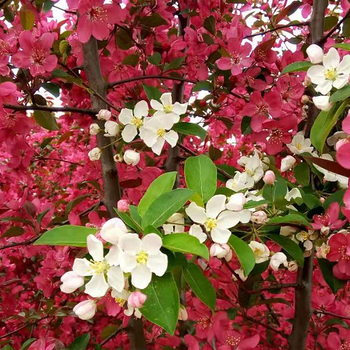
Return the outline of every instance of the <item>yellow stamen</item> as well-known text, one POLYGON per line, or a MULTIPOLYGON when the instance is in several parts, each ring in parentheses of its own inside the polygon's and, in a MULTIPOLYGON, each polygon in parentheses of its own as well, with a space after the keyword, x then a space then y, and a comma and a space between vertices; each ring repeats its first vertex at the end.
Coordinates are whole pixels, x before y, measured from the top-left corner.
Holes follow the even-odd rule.
POLYGON ((123 307, 126 302, 126 300, 118 297, 114 299, 116 300, 114 301, 118 304, 119 304, 120 307, 123 307))
POLYGON ((140 251, 140 252, 136 254, 136 260, 138 264, 146 265, 146 264, 148 260, 148 254, 144 251, 140 251))
POLYGON ((143 124, 143 123, 142 119, 138 118, 134 116, 131 121, 131 125, 132 124, 138 128, 140 128, 143 124))
POLYGON ((171 113, 172 111, 173 106, 171 105, 165 105, 164 108, 164 112, 167 113, 171 113))
POLYGON ((205 225, 208 231, 209 229, 209 231, 213 229, 217 226, 217 220, 212 218, 210 218, 206 220, 205 225))
POLYGON ((157 135, 160 137, 164 137, 164 136, 166 132, 164 129, 158 129, 157 131, 157 135))
POLYGON ((106 273, 110 267, 108 263, 105 261, 91 261, 90 263, 93 270, 95 274, 104 273, 106 273))
POLYGON ((335 81, 337 79, 338 75, 337 71, 335 71, 337 70, 333 68, 331 69, 327 69, 325 73, 324 74, 325 78, 329 80, 335 81))

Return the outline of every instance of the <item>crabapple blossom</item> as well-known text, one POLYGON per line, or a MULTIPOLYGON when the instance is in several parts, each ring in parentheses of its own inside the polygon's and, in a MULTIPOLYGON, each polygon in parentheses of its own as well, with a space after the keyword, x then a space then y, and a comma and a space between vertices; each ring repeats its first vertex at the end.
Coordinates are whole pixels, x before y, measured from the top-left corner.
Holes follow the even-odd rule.
POLYGON ((270 255, 270 251, 268 247, 264 244, 256 241, 251 241, 249 244, 249 246, 252 250, 254 254, 256 261, 256 263, 261 263, 268 260, 270 255))
POLYGON ((282 159, 281 164, 281 169, 280 167, 281 172, 284 172, 291 169, 294 165, 296 163, 296 159, 293 157, 289 155, 282 159))
POLYGON ((168 263, 168 259, 166 255, 160 251, 162 244, 161 238, 156 234, 151 233, 140 239, 137 234, 127 234, 120 238, 119 245, 122 251, 120 257, 120 264, 122 272, 131 273, 131 282, 134 287, 141 289, 143 289, 147 287, 151 281, 152 273, 156 274, 158 276, 163 276, 167 268, 168 263))
POLYGON ((302 198, 302 196, 299 189, 298 188, 294 188, 287 192, 287 193, 284 198, 288 201, 291 201, 293 199, 295 200, 297 198, 302 198))
POLYGON ((90 300, 86 300, 79 303, 73 308, 73 312, 81 319, 84 320, 88 320, 94 317, 95 314, 97 309, 96 301, 88 299, 90 300))
POLYGON ((128 305, 132 306, 134 308, 141 308, 146 300, 147 298, 148 297, 144 294, 138 291, 134 291, 136 292, 131 293, 129 297, 128 298, 128 305))
POLYGON ((137 152, 133 150, 126 150, 123 157, 125 163, 129 165, 135 166, 139 163, 140 159, 140 153, 137 152))
POLYGON ((88 155, 90 160, 92 161, 96 161, 100 159, 102 152, 100 148, 96 147, 89 151, 88 155))
POLYGON ((262 162, 257 152, 255 152, 253 156, 249 156, 249 157, 245 156, 241 157, 238 161, 238 164, 244 167, 246 172, 249 176, 253 178, 254 182, 258 182, 264 175, 264 170, 266 169, 266 165, 262 162))
POLYGON ((261 211, 257 211, 252 214, 250 219, 253 223, 262 224, 266 223, 268 219, 266 212, 259 210, 261 211))
POLYGON ((65 293, 72 293, 77 289, 84 285, 84 278, 73 271, 69 271, 62 275, 61 279, 60 279, 62 283, 60 287, 61 291, 65 293))
POLYGON ((275 181, 276 177, 273 171, 269 170, 267 170, 263 178, 264 183, 268 185, 273 185, 275 181))
POLYGON ((273 254, 270 260, 270 266, 274 271, 278 271, 280 265, 288 266, 287 257, 284 253, 280 252, 276 252, 278 253, 273 254))
POLYGON ((322 48, 319 46, 315 44, 311 44, 306 50, 306 52, 311 62, 311 63, 316 64, 321 63, 324 57, 324 53, 322 48))
POLYGON ((175 213, 170 217, 162 227, 163 227, 164 233, 165 235, 175 233, 179 233, 184 232, 184 215, 181 213, 175 213))
POLYGON ((104 126, 105 128, 105 136, 108 137, 114 137, 118 134, 120 129, 119 124, 113 121, 109 120, 107 121, 106 121, 104 126))
POLYGON ((91 136, 92 135, 97 135, 100 131, 100 129, 97 123, 92 123, 90 126, 89 131, 91 136))
POLYGON ((129 204, 127 200, 123 200, 123 199, 118 201, 117 206, 118 211, 123 212, 128 212, 129 210, 129 204))
POLYGON ((245 172, 239 173, 241 172, 236 172, 233 178, 234 179, 229 179, 226 183, 226 187, 236 192, 246 189, 251 189, 254 185, 254 179, 249 175, 245 172))
POLYGON ((287 146, 292 153, 294 154, 298 154, 305 153, 305 152, 312 153, 313 149, 313 147, 311 145, 311 140, 308 138, 305 139, 304 135, 300 134, 298 134, 294 136, 292 142, 289 144, 287 146))
POLYGON ((210 256, 216 257, 220 259, 224 257, 226 261, 230 261, 232 258, 232 251, 228 245, 226 244, 222 244, 214 243, 210 248, 210 256))
POLYGON ((104 223, 101 228, 100 233, 101 237, 106 241, 116 245, 118 244, 121 237, 127 234, 127 228, 122 220, 118 218, 112 218, 104 223))
POLYGON ((96 114, 97 118, 97 119, 106 121, 110 120, 110 119, 112 115, 110 111, 106 109, 101 109, 97 115, 96 114))
POLYGON ((333 103, 330 102, 330 97, 328 96, 316 96, 314 97, 313 98, 313 102, 316 107, 322 111, 328 111, 333 107, 333 103))

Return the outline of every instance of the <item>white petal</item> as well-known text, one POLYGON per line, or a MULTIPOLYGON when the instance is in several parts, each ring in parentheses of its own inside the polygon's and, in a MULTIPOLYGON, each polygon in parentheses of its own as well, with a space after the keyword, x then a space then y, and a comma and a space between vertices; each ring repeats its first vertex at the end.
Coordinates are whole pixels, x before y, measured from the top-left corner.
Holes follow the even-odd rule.
POLYGON ((89 235, 87 238, 87 246, 89 254, 91 255, 94 261, 102 261, 104 258, 103 243, 99 240, 93 235, 89 235))
POLYGON ((127 228, 122 220, 118 218, 112 218, 104 223, 101 229, 100 234, 101 236, 104 240, 113 244, 117 244, 119 240, 119 237, 127 233, 127 228))
POLYGON ((316 107, 321 110, 324 111, 329 111, 332 107, 333 104, 329 102, 329 96, 315 96, 314 98, 313 96, 313 101, 316 107))
POLYGON ((328 69, 334 69, 338 67, 340 61, 340 57, 337 50, 336 49, 332 47, 324 57, 323 60, 323 65, 328 69))
POLYGON ((165 139, 161 137, 158 137, 156 142, 155 142, 151 148, 152 148, 152 150, 155 154, 160 155, 162 150, 165 143, 165 139))
POLYGON ((345 55, 341 63, 339 65, 337 69, 338 74, 339 73, 342 73, 346 75, 349 75, 350 71, 350 55, 345 55))
POLYGON ((167 255, 159 251, 157 254, 153 254, 149 255, 147 263, 147 267, 151 270, 150 271, 154 273, 158 276, 163 276, 166 271, 168 264, 168 259, 167 255))
POLYGON ((163 109, 164 109, 162 104, 159 101, 152 99, 150 102, 152 108, 156 110, 157 111, 163 111, 163 109))
POLYGON ((84 258, 85 259, 76 258, 74 261, 73 267, 72 270, 81 276, 91 276, 92 274, 92 270, 90 264, 88 260, 84 258))
POLYGON ((323 59, 324 54, 323 50, 320 46, 313 44, 306 49, 306 52, 311 62, 312 63, 314 64, 321 63, 323 59))
POLYGON ((141 249, 149 254, 154 254, 158 253, 162 245, 162 239, 156 234, 154 234, 150 233, 152 234, 148 234, 142 238, 141 249))
POLYGON ((93 297, 101 297, 105 295, 109 287, 106 281, 103 273, 99 273, 92 276, 91 280, 86 284, 85 289, 85 293, 88 294, 93 297))
POLYGON ((331 80, 325 80, 325 81, 318 85, 317 86, 315 89, 318 93, 319 92, 324 95, 328 94, 328 92, 330 92, 332 88, 332 84, 333 84, 331 80))
POLYGON ((218 226, 211 231, 211 235, 212 239, 215 243, 219 243, 222 244, 227 243, 231 235, 231 232, 227 229, 220 229, 218 226))
POLYGON ((133 113, 131 109, 123 108, 125 109, 122 109, 119 115, 119 122, 123 124, 124 125, 130 124, 131 121, 133 117, 133 113))
POLYGON ((212 218, 216 218, 221 211, 225 210, 226 199, 226 196, 224 195, 215 195, 207 202, 206 206, 206 210, 207 216, 211 217, 212 218))
POLYGON ((312 83, 316 84, 320 84, 324 82, 325 80, 324 71, 325 71, 324 67, 320 65, 316 65, 309 68, 307 72, 307 77, 308 75, 312 82, 312 83))
POLYGON ((226 210, 219 215, 217 221, 217 227, 224 229, 227 229, 235 226, 239 223, 240 219, 240 212, 235 212, 226 210))
POLYGON ((141 247, 141 240, 137 234, 128 234, 120 238, 119 245, 121 249, 125 252, 129 252, 136 253, 140 251, 141 247))
POLYGON ((122 253, 120 257, 120 266, 122 270, 122 271, 127 273, 132 271, 137 265, 135 254, 131 253, 122 253))
POLYGON ((125 142, 130 142, 134 139, 137 134, 137 129, 135 125, 129 124, 123 129, 123 130, 121 134, 122 137, 125 142))
POLYGON ((191 226, 189 232, 190 235, 196 237, 200 242, 201 243, 205 242, 206 238, 207 240, 207 235, 205 234, 200 226, 196 224, 195 224, 191 226))
POLYGON ((346 85, 349 81, 349 75, 340 75, 342 76, 338 76, 338 78, 333 82, 333 86, 338 89, 340 89, 346 85))
POLYGON ((186 214, 191 218, 191 220, 197 223, 204 224, 207 219, 207 216, 205 212, 205 209, 197 205, 196 203, 192 202, 185 210, 186 214))
POLYGON ((151 280, 152 274, 150 270, 147 266, 143 265, 140 265, 131 271, 131 282, 133 286, 137 288, 142 289, 146 288, 149 284, 151 280))
POLYGON ((121 252, 120 248, 116 245, 112 245, 108 253, 105 257, 105 259, 108 263, 109 265, 114 266, 118 266, 120 263, 120 256, 121 252))
POLYGON ((172 106, 172 95, 169 91, 169 93, 164 93, 160 98, 161 101, 164 106, 172 106))
POLYGON ((172 111, 177 114, 180 115, 185 114, 187 110, 188 103, 180 104, 179 102, 175 102, 175 105, 174 103, 172 111))
POLYGON ((148 147, 152 147, 157 141, 157 137, 158 138, 156 130, 144 127, 141 127, 140 132, 140 136, 141 138, 145 143, 148 147))
POLYGON ((251 211, 246 209, 240 212, 240 222, 243 223, 248 223, 250 221, 251 215, 251 211))
POLYGON ((134 114, 137 118, 141 118, 147 116, 149 111, 149 109, 148 105, 146 101, 142 100, 143 101, 139 101, 135 106, 134 110, 134 114))
POLYGON ((108 283, 111 287, 120 292, 123 290, 125 284, 124 275, 120 267, 116 266, 112 266, 108 271, 107 273, 107 277, 108 283))
POLYGON ((172 146, 170 147, 175 147, 178 141, 179 136, 178 135, 175 131, 171 130, 164 135, 164 139, 172 146))

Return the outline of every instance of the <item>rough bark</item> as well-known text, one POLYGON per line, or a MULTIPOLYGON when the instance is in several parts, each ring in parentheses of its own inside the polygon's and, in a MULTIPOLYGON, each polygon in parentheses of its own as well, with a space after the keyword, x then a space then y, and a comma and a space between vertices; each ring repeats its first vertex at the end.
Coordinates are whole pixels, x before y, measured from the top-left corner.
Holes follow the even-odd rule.
MULTIPOLYGON (((299 269, 298 276, 298 282, 301 286, 295 289, 295 311, 292 331, 289 338, 289 342, 290 350, 302 350, 306 348, 306 343, 308 332, 310 319, 313 312, 311 303, 314 251, 310 257, 306 258, 304 264, 303 268, 299 269)), ((328 4, 328 0, 315 0, 313 4, 313 11, 310 25, 311 37, 311 42, 321 45, 324 37, 324 23, 325 11, 328 4)), ((306 135, 309 135, 313 123, 319 112, 319 111, 313 104, 309 106, 309 110, 306 131, 306 135)))
MULTIPOLYGON (((101 159, 102 175, 103 179, 104 195, 103 203, 106 207, 111 217, 115 217, 116 214, 113 208, 116 208, 117 202, 121 197, 118 175, 116 164, 113 158, 113 148, 110 144, 112 139, 104 136, 101 131, 97 136, 97 143, 99 148, 102 149, 101 159)), ((102 75, 101 70, 96 39, 92 37, 87 44, 83 44, 84 62, 84 67, 87 77, 89 86, 106 100, 107 89, 107 85, 102 75)), ((107 109, 107 105, 103 100, 96 96, 92 95, 91 97, 92 103, 93 110, 107 109)), ((98 120, 97 122, 102 130, 104 128, 104 121, 98 120)))

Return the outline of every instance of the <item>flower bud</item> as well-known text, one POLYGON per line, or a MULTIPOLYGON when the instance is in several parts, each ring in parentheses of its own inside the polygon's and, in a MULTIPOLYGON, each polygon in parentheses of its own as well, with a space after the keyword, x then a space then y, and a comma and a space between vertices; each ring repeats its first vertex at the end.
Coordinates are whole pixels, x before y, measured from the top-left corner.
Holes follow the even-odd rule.
POLYGON ((244 194, 242 193, 236 193, 229 198, 229 202, 227 203, 226 208, 229 210, 237 211, 241 211, 242 210, 244 205, 246 202, 246 198, 244 194))
POLYGON ((140 154, 137 152, 133 150, 128 150, 124 153, 124 157, 123 158, 126 164, 130 165, 135 166, 139 163, 140 159, 140 154))
POLYGON ((121 219, 117 218, 112 218, 104 223, 101 229, 100 234, 101 236, 104 240, 113 244, 118 244, 119 240, 120 237, 127 233, 127 229, 124 223, 121 219))
POLYGON ((88 320, 92 318, 95 315, 97 307, 95 301, 90 299, 79 303, 73 308, 73 312, 81 319, 84 320, 88 320))
POLYGON ((108 120, 105 124, 105 136, 108 137, 112 137, 116 136, 119 132, 120 129, 119 124, 113 121, 108 120))
POLYGON ((117 203, 117 208, 119 212, 128 212, 129 210, 129 204, 127 200, 119 200, 117 203))
POLYGON ((210 256, 220 258, 218 259, 225 258, 226 258, 226 256, 230 254, 231 250, 229 246, 226 244, 221 244, 215 243, 211 246, 210 251, 210 256))
POLYGON ((81 287, 84 283, 84 278, 73 271, 68 271, 63 275, 61 276, 61 280, 62 284, 60 288, 63 293, 72 293, 77 289, 81 287))
POLYGON ((97 123, 92 123, 90 126, 89 131, 91 136, 92 135, 97 135, 99 133, 100 129, 97 123))
POLYGON ((342 139, 338 141, 337 142, 335 146, 336 151, 338 151, 340 147, 347 143, 348 141, 348 139, 342 139))
POLYGON ((291 261, 289 262, 288 263, 288 267, 287 267, 290 272, 294 272, 298 270, 298 266, 296 261, 291 261))
POLYGON ((267 170, 263 178, 264 183, 268 185, 273 185, 275 181, 276 178, 274 172, 270 170, 267 170))
POLYGON ((96 115, 99 120, 106 120, 106 121, 110 119, 111 117, 111 113, 110 111, 105 109, 101 109, 97 115, 96 115))
POLYGON ((122 162, 123 161, 123 157, 119 154, 115 154, 113 157, 114 161, 117 162, 122 162))
POLYGON ((148 297, 144 294, 138 291, 135 291, 129 296, 128 301, 128 305, 129 305, 135 308, 141 308, 146 300, 147 298, 148 297))
POLYGON ((323 49, 319 46, 315 44, 311 44, 306 50, 306 52, 311 62, 311 63, 316 64, 321 63, 323 59, 324 55, 323 49))
POLYGON ((329 111, 332 107, 333 105, 334 104, 330 103, 329 98, 331 97, 327 96, 316 96, 314 97, 313 98, 313 102, 316 107, 322 111, 329 111))
POLYGON ((310 86, 311 82, 311 81, 310 77, 306 75, 304 79, 304 86, 306 87, 310 86))
POLYGON ((251 221, 254 223, 260 224, 264 224, 267 220, 267 214, 263 211, 257 211, 253 213, 251 217, 251 221))
POLYGON ((91 161, 96 161, 100 159, 102 151, 97 147, 89 151, 88 156, 91 161))
POLYGON ((307 95, 303 95, 301 98, 301 103, 305 105, 310 101, 309 97, 307 95))
POLYGON ((288 266, 287 258, 285 254, 281 252, 278 252, 273 255, 270 260, 270 266, 274 271, 278 271, 279 268, 281 264, 288 266))
POLYGON ((183 321, 187 321, 188 317, 188 315, 187 311, 185 307, 181 305, 179 311, 179 313, 178 320, 183 321))
POLYGON ((282 159, 281 164, 281 169, 280 167, 281 172, 284 172, 292 168, 296 161, 297 160, 293 157, 289 155, 282 159))

